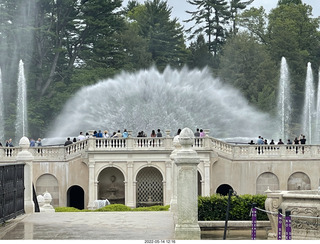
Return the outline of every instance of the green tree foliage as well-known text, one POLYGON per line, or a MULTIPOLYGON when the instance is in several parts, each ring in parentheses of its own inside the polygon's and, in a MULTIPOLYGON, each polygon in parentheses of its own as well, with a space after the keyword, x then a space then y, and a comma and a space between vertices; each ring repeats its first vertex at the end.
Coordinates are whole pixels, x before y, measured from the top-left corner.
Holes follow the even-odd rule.
POLYGON ((268 40, 268 37, 266 33, 267 25, 267 15, 263 7, 257 8, 252 7, 248 10, 245 10, 239 17, 239 25, 247 29, 251 36, 255 37, 257 41, 262 43, 267 44, 268 40))
POLYGON ((224 81, 239 89, 243 93, 247 100, 261 109, 261 110, 271 112, 275 106, 275 90, 277 85, 278 69, 275 62, 273 62, 268 53, 266 46, 257 42, 247 33, 240 33, 228 40, 224 47, 219 71, 219 75, 223 81, 224 81))
POLYGON ((189 37, 192 38, 196 35, 205 33, 208 39, 208 51, 216 56, 219 51, 221 47, 225 42, 227 35, 227 27, 228 21, 230 17, 230 12, 228 8, 227 1, 223 0, 207 0, 203 1, 197 0, 188 0, 187 2, 198 7, 196 11, 187 11, 192 17, 185 22, 195 21, 195 25, 186 31, 193 34, 189 37))
POLYGON ((36 120, 32 119, 29 124, 35 131, 31 130, 31 134, 39 133, 37 126, 41 120, 45 121, 49 121, 57 115, 65 102, 71 95, 82 86, 95 82, 97 80, 114 74, 116 69, 121 69, 124 65, 124 61, 125 53, 116 35, 124 29, 124 19, 117 10, 121 5, 121 0, 83 0, 80 2, 76 0, 60 0, 54 1, 37 1, 37 13, 35 17, 34 34, 35 38, 34 45, 34 52, 31 61, 32 64, 30 69, 32 76, 29 83, 29 88, 33 90, 29 108, 31 114, 41 114, 43 117, 36 120), (78 73, 82 74, 81 79, 78 73), (85 75, 90 72, 92 75, 85 75))
POLYGON ((191 53, 190 57, 188 61, 189 68, 203 68, 206 66, 212 66, 213 55, 210 53, 208 53, 208 45, 205 40, 203 35, 201 34, 197 37, 196 41, 191 43, 189 49, 191 53))
POLYGON ((238 31, 238 27, 237 29, 238 23, 237 25, 238 19, 238 15, 240 10, 244 10, 247 6, 253 2, 255 0, 244 1, 246 2, 241 2, 241 0, 231 0, 230 5, 230 18, 232 22, 232 30, 231 32, 235 35, 238 31))
POLYGON ((298 110, 294 111, 295 114, 302 108, 304 96, 306 71, 307 63, 311 62, 315 68, 319 68, 319 58, 320 38, 318 29, 319 27, 319 19, 312 18, 312 8, 306 4, 289 3, 280 5, 271 11, 268 17, 269 22, 267 31, 269 39, 268 44, 269 51, 273 60, 281 60, 282 55, 286 58, 289 65, 291 78, 293 99, 295 103, 293 107, 298 110))
POLYGON ((137 22, 140 34, 147 42, 148 50, 151 54, 152 60, 161 71, 168 65, 174 67, 179 67, 186 63, 187 52, 183 35, 183 30, 176 17, 172 20, 170 19, 171 15, 171 8, 168 7, 167 2, 158 0, 151 1, 147 1, 142 5, 135 7, 128 13, 129 17, 137 22))

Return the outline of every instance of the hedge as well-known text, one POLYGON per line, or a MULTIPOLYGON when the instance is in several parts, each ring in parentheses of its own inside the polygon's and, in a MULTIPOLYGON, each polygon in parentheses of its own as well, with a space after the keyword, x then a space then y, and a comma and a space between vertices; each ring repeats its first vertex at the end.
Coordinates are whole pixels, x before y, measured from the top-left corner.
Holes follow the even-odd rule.
MULTIPOLYGON (((198 219, 202 221, 209 221, 226 220, 226 212, 228 200, 228 196, 223 196, 219 194, 216 194, 209 197, 198 196, 198 219)), ((239 196, 231 196, 230 203, 229 220, 251 220, 250 211, 251 211, 252 203, 256 203, 258 208, 265 209, 264 205, 267 195, 241 195, 239 196)), ((257 220, 268 220, 268 217, 266 213, 257 210, 257 220)))
POLYGON ((170 205, 162 206, 156 205, 158 206, 145 207, 133 208, 133 209, 125 205, 121 204, 111 204, 95 210, 90 210, 86 209, 80 210, 76 208, 72 207, 57 207, 55 208, 55 212, 92 212, 96 211, 100 212, 111 211, 168 211, 170 207, 170 205))

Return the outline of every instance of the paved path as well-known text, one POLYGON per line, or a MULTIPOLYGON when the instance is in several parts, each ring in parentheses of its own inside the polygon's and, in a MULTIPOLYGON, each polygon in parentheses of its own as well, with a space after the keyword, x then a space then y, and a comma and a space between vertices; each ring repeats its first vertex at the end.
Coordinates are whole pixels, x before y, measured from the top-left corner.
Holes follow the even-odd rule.
POLYGON ((174 224, 172 212, 167 211, 163 212, 68 212, 46 213, 36 213, 28 215, 24 215, 8 222, 6 226, 0 226, 0 240, 174 240, 174 224))

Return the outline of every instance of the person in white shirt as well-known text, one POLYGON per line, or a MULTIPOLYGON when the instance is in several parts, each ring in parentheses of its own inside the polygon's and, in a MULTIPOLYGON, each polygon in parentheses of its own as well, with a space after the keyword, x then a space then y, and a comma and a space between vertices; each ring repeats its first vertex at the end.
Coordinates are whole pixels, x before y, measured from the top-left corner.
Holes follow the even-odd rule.
POLYGON ((78 141, 81 141, 86 139, 87 138, 83 135, 83 131, 82 133, 81 131, 78 137, 78 141))

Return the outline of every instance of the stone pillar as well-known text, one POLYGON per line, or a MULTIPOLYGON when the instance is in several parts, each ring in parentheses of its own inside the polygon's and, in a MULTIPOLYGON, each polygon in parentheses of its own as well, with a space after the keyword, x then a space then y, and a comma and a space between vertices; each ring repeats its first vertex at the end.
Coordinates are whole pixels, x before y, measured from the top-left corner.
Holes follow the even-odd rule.
POLYGON ((176 224, 177 220, 177 175, 176 170, 177 172, 177 167, 175 163, 174 162, 175 157, 177 156, 177 152, 181 149, 181 146, 179 142, 179 136, 175 136, 173 139, 173 144, 175 148, 172 152, 170 156, 170 157, 172 161, 172 194, 170 202, 170 211, 173 213, 174 217, 174 221, 176 224))
POLYGON ((179 137, 179 141, 182 148, 177 153, 174 159, 177 166, 177 222, 175 228, 175 239, 196 240, 200 240, 200 228, 198 224, 198 206, 197 183, 197 166, 200 161, 200 159, 195 150, 192 149, 194 139, 194 135, 192 130, 188 128, 184 128, 181 132, 179 137))
POLYGON ((95 197, 96 197, 95 194, 95 162, 91 160, 89 160, 89 180, 88 191, 89 189, 88 197, 89 195, 88 204, 88 209, 93 210, 95 208, 94 201, 96 200, 95 197))
POLYGON ((33 200, 33 186, 32 188, 33 182, 33 160, 34 158, 32 154, 28 150, 30 146, 30 142, 28 138, 26 137, 22 137, 19 142, 19 146, 23 149, 17 154, 16 159, 17 163, 23 163, 25 164, 24 169, 24 185, 25 189, 24 194, 24 209, 26 214, 30 213, 34 213, 35 209, 34 203, 33 200))
POLYGON ((210 161, 204 161, 204 180, 203 178, 204 183, 204 187, 203 191, 204 190, 202 194, 204 196, 210 196, 210 161))
POLYGON ((165 195, 166 193, 164 205, 169 205, 172 197, 172 166, 172 162, 170 161, 168 161, 165 163, 166 167, 166 185, 165 183, 166 188, 164 188, 165 190, 165 195))
POLYGON ((129 207, 133 208, 135 207, 134 196, 134 190, 133 167, 133 161, 128 161, 127 164, 127 194, 126 205, 129 207))

